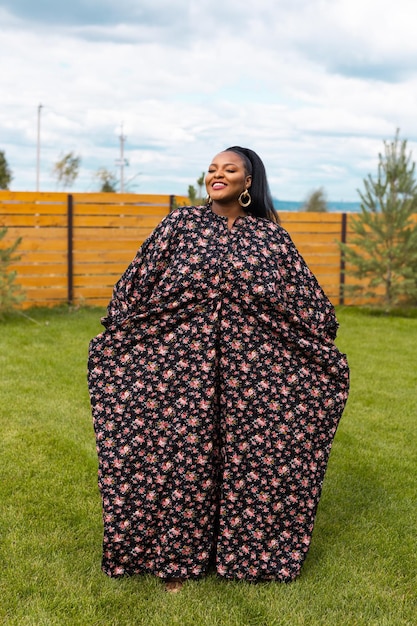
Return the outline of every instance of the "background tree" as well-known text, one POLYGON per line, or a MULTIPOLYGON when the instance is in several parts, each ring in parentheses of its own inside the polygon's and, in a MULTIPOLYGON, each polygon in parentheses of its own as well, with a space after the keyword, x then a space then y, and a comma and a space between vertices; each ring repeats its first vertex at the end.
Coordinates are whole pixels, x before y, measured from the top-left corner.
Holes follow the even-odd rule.
POLYGON ((324 189, 322 187, 318 189, 311 192, 305 201, 302 207, 301 206, 301 211, 312 212, 327 212, 328 210, 326 196, 324 189))
POLYGON ((201 176, 196 180, 198 189, 198 193, 194 185, 189 185, 188 190, 188 196, 191 205, 198 205, 204 203, 203 194, 203 190, 205 183, 205 172, 202 172, 201 176))
POLYGON ((116 192, 117 180, 116 176, 111 172, 105 168, 101 168, 96 172, 96 177, 99 181, 100 185, 100 192, 116 192))
MULTIPOLYGON (((0 246, 0 319, 3 314, 10 311, 24 299, 24 294, 20 286, 15 283, 16 276, 16 272, 10 270, 10 265, 20 258, 14 254, 22 239, 18 238, 10 245, 6 247, 0 246)), ((6 227, 0 228, 0 243, 7 234, 8 230, 6 227)))
POLYGON ((58 186, 65 188, 69 187, 73 185, 79 173, 79 168, 81 161, 81 156, 76 156, 73 152, 69 152, 58 160, 55 164, 53 170, 53 174, 57 180, 58 186))
POLYGON ((188 197, 191 205, 195 205, 198 203, 196 202, 197 196, 197 192, 194 186, 193 185, 189 185, 188 190, 188 197))
POLYGON ((354 286, 357 291, 368 297, 378 298, 378 288, 383 287, 383 303, 388 309, 402 301, 415 301, 417 296, 417 223, 413 221, 412 216, 417 210, 417 184, 415 178, 415 164, 412 160, 412 154, 407 152, 407 141, 399 139, 399 130, 392 142, 384 142, 384 153, 379 155, 378 173, 375 179, 370 175, 364 180, 364 192, 358 190, 361 201, 361 213, 350 222, 353 233, 348 244, 341 245, 349 269, 347 273, 359 279, 363 284, 354 286))
POLYGON ((13 176, 6 159, 4 151, 0 151, 0 189, 9 189, 10 184, 12 180, 13 176))
POLYGON ((201 204, 203 204, 203 191, 205 184, 205 172, 203 171, 201 175, 197 180, 198 192, 198 197, 197 201, 201 204))

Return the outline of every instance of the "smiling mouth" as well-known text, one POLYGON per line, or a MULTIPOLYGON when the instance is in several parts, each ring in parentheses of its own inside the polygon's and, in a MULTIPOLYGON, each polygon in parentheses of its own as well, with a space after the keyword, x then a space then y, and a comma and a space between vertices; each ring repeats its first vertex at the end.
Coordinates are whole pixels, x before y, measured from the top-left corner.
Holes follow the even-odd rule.
POLYGON ((212 188, 215 190, 218 189, 222 189, 226 187, 226 184, 218 182, 212 184, 212 188))

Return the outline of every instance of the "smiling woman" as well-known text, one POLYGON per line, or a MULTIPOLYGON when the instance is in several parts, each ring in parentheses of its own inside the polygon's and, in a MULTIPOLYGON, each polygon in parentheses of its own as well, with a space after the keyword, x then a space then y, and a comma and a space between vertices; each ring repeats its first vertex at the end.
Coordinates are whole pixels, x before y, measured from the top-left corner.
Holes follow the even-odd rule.
POLYGON ((224 578, 290 581, 298 575, 309 547, 315 516, 332 441, 347 398, 349 374, 346 358, 334 345, 337 327, 334 309, 286 233, 276 221, 263 165, 254 151, 233 146, 213 158, 205 181, 210 198, 206 206, 182 207, 172 212, 159 224, 116 285, 103 325, 106 329, 91 341, 89 360, 89 384, 99 460, 99 479, 104 517, 103 569, 110 577, 148 572, 168 581, 167 591, 177 591, 183 580, 205 575, 212 568, 224 578))
POLYGON ((242 157, 235 152, 229 150, 221 153, 216 156, 209 167, 205 182, 207 188, 211 194, 212 201, 215 200, 215 205, 224 203, 228 201, 233 203, 237 195, 239 196, 249 189, 251 185, 252 178, 251 174, 252 168, 248 168, 242 157))
POLYGON ((209 202, 214 212, 220 215, 227 215, 230 219, 228 224, 232 225, 234 217, 248 213, 260 217, 279 222, 270 191, 263 162, 255 152, 246 148, 234 146, 218 154, 212 161, 205 179, 209 202), (256 169, 256 176, 252 174, 256 169))

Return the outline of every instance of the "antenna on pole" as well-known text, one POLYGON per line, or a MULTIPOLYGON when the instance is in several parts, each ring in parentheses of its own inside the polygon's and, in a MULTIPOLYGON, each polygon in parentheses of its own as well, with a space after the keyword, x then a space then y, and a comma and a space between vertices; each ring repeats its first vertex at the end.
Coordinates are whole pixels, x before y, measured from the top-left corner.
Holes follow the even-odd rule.
POLYGON ((37 119, 37 148, 36 171, 36 191, 39 191, 40 171, 40 132, 41 112, 42 107, 43 109, 43 104, 39 104, 38 106, 37 119))
POLYGON ((116 160, 116 164, 120 166, 120 192, 124 194, 124 167, 128 165, 128 161, 124 157, 124 144, 127 138, 123 133, 123 123, 121 123, 121 132, 119 136, 120 144, 120 158, 116 160))

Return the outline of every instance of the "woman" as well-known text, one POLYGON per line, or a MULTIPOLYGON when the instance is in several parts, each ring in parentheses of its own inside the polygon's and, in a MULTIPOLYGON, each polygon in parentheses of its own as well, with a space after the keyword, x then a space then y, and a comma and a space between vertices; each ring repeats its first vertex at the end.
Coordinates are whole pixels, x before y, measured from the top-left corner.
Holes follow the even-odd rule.
POLYGON ((176 591, 184 579, 202 577, 212 566, 220 576, 233 579, 290 581, 298 575, 309 548, 315 516, 332 441, 348 395, 349 373, 346 358, 334 345, 337 324, 333 308, 287 234, 278 223, 261 159, 250 149, 231 147, 216 156, 207 171, 206 186, 209 198, 206 206, 178 208, 165 218, 146 241, 116 286, 103 323, 105 330, 90 342, 89 382, 99 461, 99 484, 103 501, 104 532, 103 569, 110 576, 150 572, 169 582, 167 589, 176 591))

